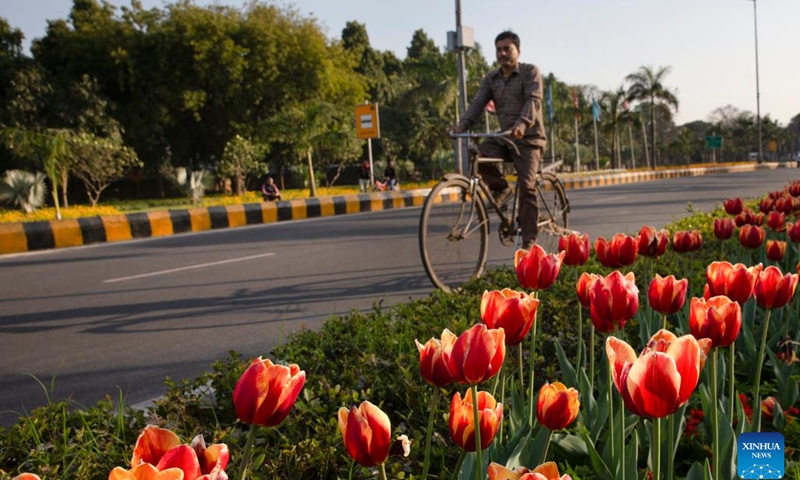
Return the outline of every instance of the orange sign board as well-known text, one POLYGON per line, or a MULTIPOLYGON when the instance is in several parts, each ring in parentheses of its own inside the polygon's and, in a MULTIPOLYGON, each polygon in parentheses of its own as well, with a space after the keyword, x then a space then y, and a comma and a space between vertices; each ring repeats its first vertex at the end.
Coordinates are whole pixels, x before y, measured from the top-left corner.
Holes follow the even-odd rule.
POLYGON ((360 139, 379 138, 380 136, 378 106, 377 104, 364 104, 355 106, 356 122, 356 136, 360 139))
POLYGON ((768 148, 770 152, 776 152, 778 147, 777 141, 773 140, 770 140, 768 144, 768 148))

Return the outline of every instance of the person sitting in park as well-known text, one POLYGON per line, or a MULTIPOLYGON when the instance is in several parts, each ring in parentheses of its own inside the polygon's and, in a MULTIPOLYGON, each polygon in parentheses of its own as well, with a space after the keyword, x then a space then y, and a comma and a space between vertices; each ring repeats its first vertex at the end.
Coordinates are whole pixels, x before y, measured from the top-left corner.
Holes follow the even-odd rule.
POLYGON ((281 200, 281 196, 280 192, 278 188, 274 183, 273 177, 268 176, 265 181, 261 188, 262 194, 264 201, 274 201, 281 200))
POLYGON ((384 171, 384 182, 376 181, 376 187, 379 191, 394 190, 399 190, 399 183, 397 178, 395 169, 391 160, 389 160, 386 167, 384 171))

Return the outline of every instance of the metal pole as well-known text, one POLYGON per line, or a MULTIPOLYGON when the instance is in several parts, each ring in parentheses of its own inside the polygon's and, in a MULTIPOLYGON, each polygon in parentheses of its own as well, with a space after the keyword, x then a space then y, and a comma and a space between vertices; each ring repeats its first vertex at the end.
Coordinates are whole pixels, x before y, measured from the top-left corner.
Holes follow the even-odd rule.
POLYGON ((634 147, 632 129, 630 117, 628 119, 629 134, 629 138, 630 142, 631 152, 632 167, 635 171, 636 167, 635 158, 634 147))
MULTIPOLYGON (((370 185, 367 191, 373 190, 375 187, 374 173, 373 158, 372 151, 371 138, 368 138, 368 154, 370 170, 370 185)), ((365 104, 370 104, 369 100, 365 100, 365 104)))
POLYGON ((597 120, 593 113, 594 134, 595 144, 595 167, 596 171, 599 171, 599 144, 598 139, 597 120))
POLYGON ((757 7, 756 9, 757 0, 752 0, 754 9, 754 22, 755 44, 756 81, 757 99, 757 120, 758 128, 759 146, 758 163, 763 163, 762 125, 760 113, 760 98, 759 75, 758 46, 757 23, 757 7))
POLYGON ((575 142, 576 164, 576 172, 580 174, 580 157, 579 152, 578 129, 578 119, 576 114, 574 122, 575 126, 575 142))
MULTIPOLYGON (((456 14, 456 34, 458 89, 459 106, 456 116, 456 122, 459 123, 460 114, 466 112, 466 96, 467 98, 466 88, 465 69, 466 68, 464 47, 460 44, 461 31, 462 27, 461 20, 461 5, 460 0, 455 0, 456 14)), ((466 147, 465 143, 466 139, 459 139, 457 145, 458 145, 456 157, 457 168, 458 174, 463 174, 465 170, 464 166, 466 147)))

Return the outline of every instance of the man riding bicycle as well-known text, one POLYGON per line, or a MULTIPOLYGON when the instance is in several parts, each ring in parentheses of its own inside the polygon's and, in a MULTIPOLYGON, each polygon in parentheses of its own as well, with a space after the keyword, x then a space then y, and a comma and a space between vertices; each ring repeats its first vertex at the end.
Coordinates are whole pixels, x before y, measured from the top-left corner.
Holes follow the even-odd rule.
MULTIPOLYGON (((495 38, 496 58, 501 68, 490 72, 485 76, 477 93, 457 127, 451 128, 453 132, 460 133, 468 129, 478 118, 489 101, 494 101, 498 119, 501 130, 510 130, 518 151, 497 139, 488 138, 478 146, 482 157, 501 158, 513 161, 518 175, 517 187, 520 191, 520 220, 522 231, 522 248, 528 250, 535 244, 538 230, 538 208, 535 181, 546 140, 542 111, 543 86, 541 72, 535 65, 519 63, 520 43, 518 35, 510 31, 504 31, 495 38)), ((492 191, 496 203, 502 203, 511 195, 512 190, 496 165, 489 163, 481 163, 479 173, 492 191)))

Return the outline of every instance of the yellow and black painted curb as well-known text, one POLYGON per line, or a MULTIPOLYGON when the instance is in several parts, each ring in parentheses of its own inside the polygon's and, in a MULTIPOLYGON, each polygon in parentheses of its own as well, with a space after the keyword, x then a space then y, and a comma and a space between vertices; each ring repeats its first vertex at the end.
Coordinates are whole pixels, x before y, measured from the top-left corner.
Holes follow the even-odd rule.
MULTIPOLYGON (((422 205, 429 190, 421 190, 382 192, 324 197, 295 200, 197 208, 61 220, 0 224, 0 254, 7 254, 130 240, 245 226, 409 207, 422 205)), ((794 167, 794 163, 788 164, 769 163, 719 167, 695 168, 601 175, 589 177, 561 179, 567 189, 584 188, 717 173, 739 172, 782 167, 794 167)))

